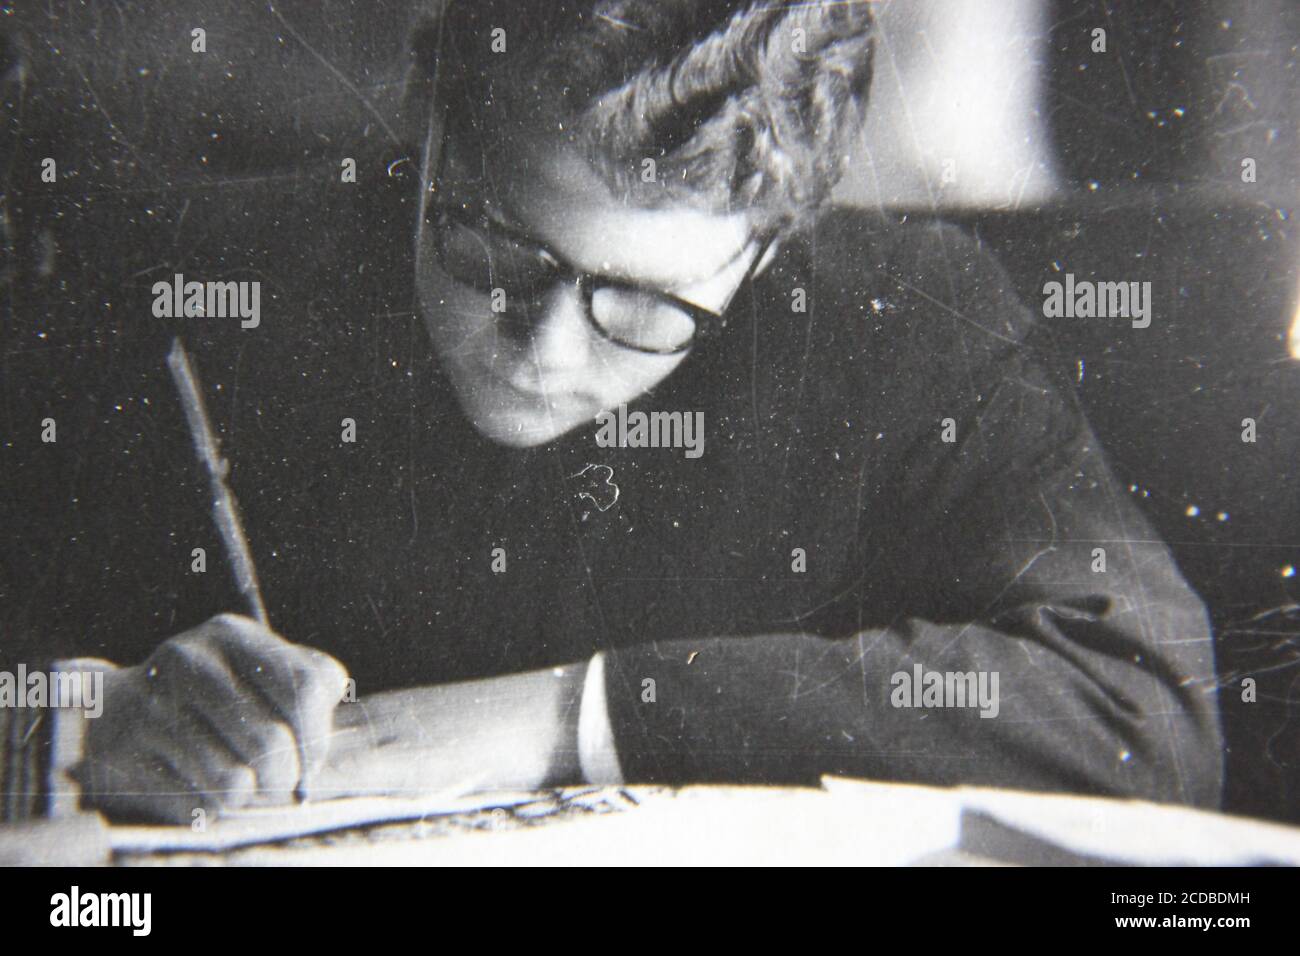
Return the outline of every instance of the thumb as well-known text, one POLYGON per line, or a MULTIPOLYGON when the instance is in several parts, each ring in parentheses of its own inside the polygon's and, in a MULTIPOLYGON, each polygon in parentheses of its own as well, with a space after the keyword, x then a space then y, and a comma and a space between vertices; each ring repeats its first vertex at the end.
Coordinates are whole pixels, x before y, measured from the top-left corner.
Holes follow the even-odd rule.
POLYGON ((306 800, 315 789, 316 781, 328 758, 331 742, 335 732, 334 721, 335 710, 347 689, 349 680, 348 673, 341 663, 328 655, 315 650, 309 651, 308 677, 302 684, 296 699, 295 713, 291 717, 292 730, 298 743, 300 775, 297 793, 298 800, 306 800))

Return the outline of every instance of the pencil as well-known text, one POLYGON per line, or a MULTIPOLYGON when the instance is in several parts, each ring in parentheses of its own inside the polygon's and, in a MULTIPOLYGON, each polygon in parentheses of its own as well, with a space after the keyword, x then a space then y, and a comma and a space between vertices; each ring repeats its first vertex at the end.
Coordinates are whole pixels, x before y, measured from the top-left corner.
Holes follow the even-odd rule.
POLYGON ((218 441, 213 431, 189 356, 180 338, 176 337, 167 358, 167 363, 175 382, 196 453, 208 476, 211 490, 213 518, 222 539, 237 588, 247 605, 250 616, 269 628, 269 619, 261 595, 252 554, 243 530, 236 499, 226 480, 230 465, 220 454, 218 441))

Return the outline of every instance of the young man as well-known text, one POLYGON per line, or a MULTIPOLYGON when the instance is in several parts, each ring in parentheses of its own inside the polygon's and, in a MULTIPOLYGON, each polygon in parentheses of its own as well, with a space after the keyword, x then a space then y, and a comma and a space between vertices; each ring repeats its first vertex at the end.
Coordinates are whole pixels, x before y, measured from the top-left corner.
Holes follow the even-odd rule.
POLYGON ((714 2, 450 3, 417 33, 412 105, 423 125, 414 294, 433 352, 406 369, 406 390, 370 393, 371 435, 399 434, 387 447, 293 449, 320 457, 302 499, 254 495, 243 502, 277 629, 225 614, 164 641, 145 661, 107 675, 103 717, 90 723, 79 772, 88 801, 105 809, 189 821, 192 811, 356 792, 626 781, 812 782, 822 773, 940 784, 962 783, 1117 794, 1211 805, 1219 799, 1221 756, 1210 636, 1202 606, 1111 476, 1086 422, 1035 361, 1029 317, 990 258, 956 230, 823 208, 857 132, 871 69, 871 4, 714 2), (340 704, 351 673, 362 701, 340 704))

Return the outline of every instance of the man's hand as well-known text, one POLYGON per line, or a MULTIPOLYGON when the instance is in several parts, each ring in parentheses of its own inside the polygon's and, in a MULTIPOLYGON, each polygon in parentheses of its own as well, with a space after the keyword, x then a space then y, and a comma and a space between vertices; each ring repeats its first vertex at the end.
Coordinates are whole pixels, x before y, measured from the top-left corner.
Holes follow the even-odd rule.
POLYGON ((144 664, 106 674, 103 715, 88 725, 83 760, 76 770, 87 803, 112 813, 189 823, 198 807, 211 814, 252 804, 287 803, 309 790, 328 755, 335 708, 345 691, 347 673, 340 663, 322 652, 288 642, 252 619, 225 613, 163 643, 144 664))

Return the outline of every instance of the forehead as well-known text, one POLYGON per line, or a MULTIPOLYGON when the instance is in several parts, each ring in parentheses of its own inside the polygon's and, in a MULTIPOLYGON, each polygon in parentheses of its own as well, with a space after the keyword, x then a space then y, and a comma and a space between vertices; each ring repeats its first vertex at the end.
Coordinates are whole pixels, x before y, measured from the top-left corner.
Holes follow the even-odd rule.
POLYGON ((679 205, 650 208, 630 204, 626 197, 617 197, 597 174, 572 151, 559 146, 535 144, 509 157, 493 158, 448 143, 438 190, 447 200, 483 204, 583 269, 671 287, 711 278, 736 259, 752 239, 749 218, 742 214, 722 215, 679 205))

